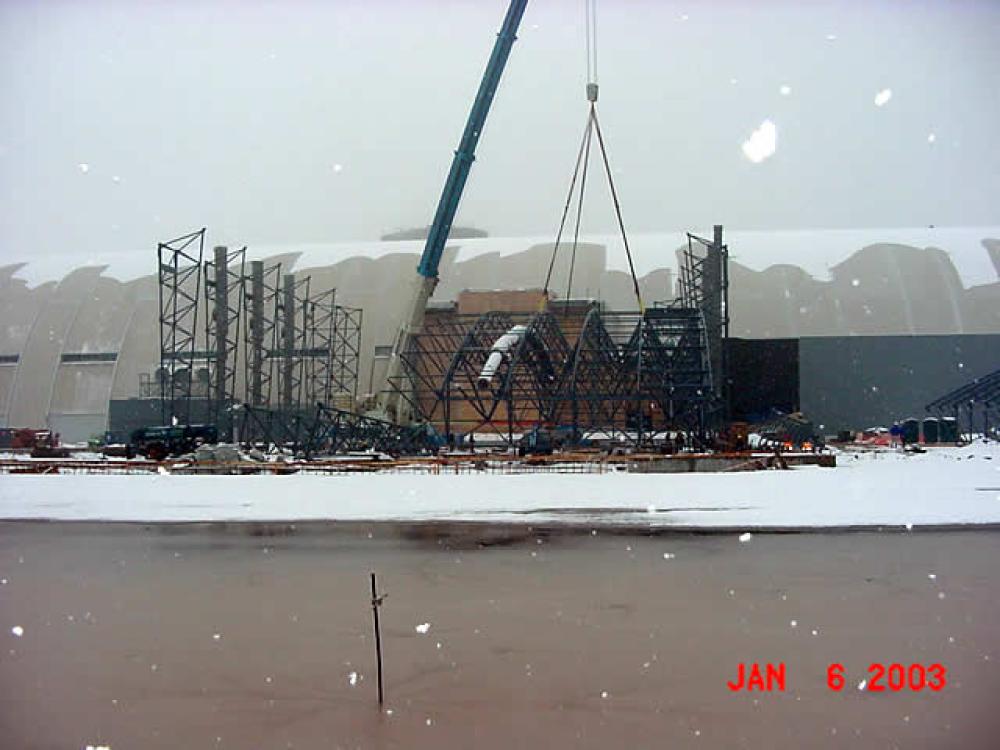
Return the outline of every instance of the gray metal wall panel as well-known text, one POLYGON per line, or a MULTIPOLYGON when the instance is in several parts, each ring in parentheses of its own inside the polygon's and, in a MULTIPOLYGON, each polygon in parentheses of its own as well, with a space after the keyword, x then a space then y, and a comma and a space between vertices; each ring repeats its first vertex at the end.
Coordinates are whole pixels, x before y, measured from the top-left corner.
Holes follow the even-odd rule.
POLYGON ((890 426, 893 422, 911 416, 923 417, 926 403, 963 384, 1000 368, 1000 334, 971 334, 965 335, 814 337, 801 338, 799 346, 799 388, 803 412, 827 434, 846 429, 863 429, 870 426, 890 426))

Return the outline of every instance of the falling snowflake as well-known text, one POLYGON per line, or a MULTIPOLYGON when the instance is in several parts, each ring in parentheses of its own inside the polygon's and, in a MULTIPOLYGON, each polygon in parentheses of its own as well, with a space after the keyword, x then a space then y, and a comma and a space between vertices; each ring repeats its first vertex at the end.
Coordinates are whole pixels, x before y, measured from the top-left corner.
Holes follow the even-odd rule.
POLYGON ((776 126, 770 119, 763 121, 759 127, 753 131, 748 139, 742 143, 742 153, 753 163, 760 163, 774 154, 776 150, 777 133, 776 126))
POLYGON ((786 84, 780 87, 779 91, 782 96, 789 96, 792 90, 790 86, 786 84))
POLYGON ((22 637, 24 632, 23 626, 13 626, 11 629, 12 634, 17 637, 22 637))
POLYGON ((874 103, 877 107, 881 107, 888 103, 892 97, 893 94, 891 89, 887 88, 879 91, 874 98, 874 103))
POLYGON ((426 623, 419 624, 415 627, 415 631, 420 634, 427 634, 431 626, 429 622, 424 622, 426 623))
POLYGON ((862 691, 866 690, 867 686, 867 680, 861 680, 858 685, 857 688, 858 690, 862 691))
POLYGON ((343 165, 339 163, 337 163, 333 165, 332 169, 334 173, 341 173, 343 170, 343 165))
POLYGON ((358 681, 358 676, 357 672, 352 671, 348 677, 349 683, 352 687, 356 685, 358 681))
POLYGON ((798 624, 797 622, 798 621, 793 619, 793 620, 790 621, 790 625, 792 628, 796 628, 798 624))
POLYGON ((741 534, 738 539, 740 543, 745 543, 749 542, 752 538, 752 534, 750 532, 746 532, 741 534))
POLYGON ((931 144, 935 143, 936 139, 936 134, 932 132, 928 134, 927 139, 927 143, 931 144))
POLYGON ((76 166, 82 174, 87 174, 90 170, 90 165, 86 163, 80 163, 76 166))
POLYGON ((674 559, 677 556, 673 553, 665 552, 662 557, 666 560, 674 559))

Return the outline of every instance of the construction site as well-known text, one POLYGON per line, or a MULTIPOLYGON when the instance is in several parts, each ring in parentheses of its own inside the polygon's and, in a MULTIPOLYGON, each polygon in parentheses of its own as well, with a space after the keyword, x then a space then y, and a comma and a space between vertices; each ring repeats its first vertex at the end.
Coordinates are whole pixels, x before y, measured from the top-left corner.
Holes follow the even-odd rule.
MULTIPOLYGON (((201 453, 228 464, 259 455, 308 462, 344 455, 367 460, 497 454, 511 458, 572 455, 569 463, 611 456, 730 456, 732 466, 754 465, 755 452, 815 454, 831 439, 852 443, 859 433, 830 424, 829 404, 815 423, 805 405, 798 371, 808 367, 799 343, 733 339, 729 248, 721 223, 706 237, 688 231, 685 246, 676 251, 676 279, 653 291, 637 275, 625 219, 627 204, 618 190, 598 112, 596 15, 588 9, 585 125, 547 265, 535 268, 537 286, 512 289, 463 289, 450 300, 431 300, 441 280, 441 263, 484 127, 527 4, 510 3, 462 133, 414 273, 396 281, 395 293, 406 301, 391 344, 363 346, 364 321, 383 312, 340 304, 335 278, 294 272, 280 261, 249 259, 248 249, 211 246, 207 228, 156 244, 155 298, 158 345, 156 366, 138 374, 138 392, 112 402, 102 451, 108 456, 160 460, 188 456, 201 446, 224 445, 220 454, 201 453), (628 274, 630 304, 612 306, 574 286, 574 271, 587 246, 581 235, 597 183, 605 188, 628 274)), ((891 414, 907 443, 954 444, 975 434, 996 435, 999 371, 993 371, 925 401, 925 415, 891 414)), ((58 458, 55 426, 35 437, 7 435, 8 447, 35 447, 41 458, 58 458)), ((118 352, 62 353, 61 367, 108 366, 116 379, 118 352)), ((14 354, 9 363, 17 368, 8 399, 13 399, 21 357, 14 354)))
POLYGON ((0 732, 2 747, 152 748, 785 748, 902 747, 995 749, 1000 728, 995 708, 1000 640, 1000 546, 1000 223, 996 223, 997 9, 982 3, 709 3, 483 2, 0 3, 6 110, 0 107, 0 252, 19 253, 0 267, 0 732))

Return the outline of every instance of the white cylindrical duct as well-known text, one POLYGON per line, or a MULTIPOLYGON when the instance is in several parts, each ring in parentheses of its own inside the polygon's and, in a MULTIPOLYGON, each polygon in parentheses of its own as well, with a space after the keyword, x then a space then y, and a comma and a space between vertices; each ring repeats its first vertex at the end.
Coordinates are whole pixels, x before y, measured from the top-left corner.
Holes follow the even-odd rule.
POLYGON ((528 329, 525 325, 515 325, 495 342, 477 380, 477 389, 488 389, 494 376, 502 363, 503 359, 520 340, 528 329))

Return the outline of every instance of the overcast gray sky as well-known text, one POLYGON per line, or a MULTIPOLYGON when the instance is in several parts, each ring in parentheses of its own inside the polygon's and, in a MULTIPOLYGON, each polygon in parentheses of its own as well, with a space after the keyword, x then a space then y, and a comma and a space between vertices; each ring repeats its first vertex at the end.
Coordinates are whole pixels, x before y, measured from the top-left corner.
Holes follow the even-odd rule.
MULTIPOLYGON (((0 0, 0 263, 65 252, 140 251, 194 228, 208 225, 213 243, 306 242, 372 239, 389 230, 428 223, 506 4, 505 0, 142 2, 0 0)), ((719 2, 598 1, 599 108, 629 227, 641 232, 723 223, 743 229, 1000 224, 1000 2, 719 2), (754 164, 740 146, 767 119, 775 124, 777 145, 774 155, 754 164), (875 97, 888 88, 892 97, 877 107, 875 97)), ((532 0, 482 140, 458 220, 498 235, 554 234, 586 114, 583 0, 532 0)), ((605 194, 593 192, 584 228, 597 232, 611 229, 605 194)))

